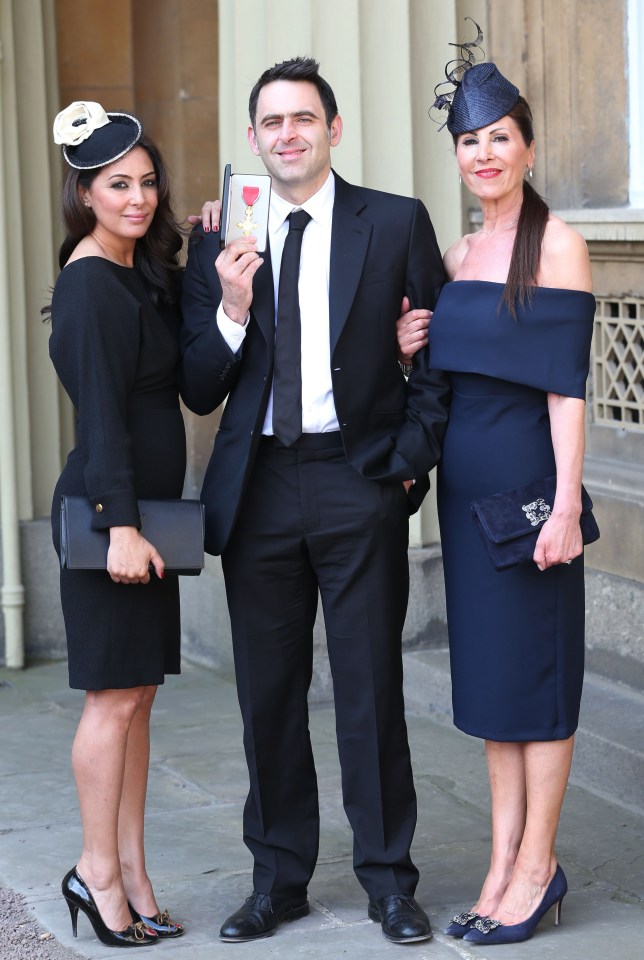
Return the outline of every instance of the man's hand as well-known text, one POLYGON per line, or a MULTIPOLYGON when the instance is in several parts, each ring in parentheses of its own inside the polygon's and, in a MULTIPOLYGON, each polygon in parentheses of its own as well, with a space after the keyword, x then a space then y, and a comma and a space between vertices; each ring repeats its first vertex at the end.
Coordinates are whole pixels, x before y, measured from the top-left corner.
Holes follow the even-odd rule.
POLYGON ((414 354, 428 344, 428 326, 433 312, 425 309, 410 310, 410 302, 407 297, 403 297, 401 308, 401 315, 397 321, 398 360, 405 364, 411 364, 414 354))
POLYGON ((222 307, 229 320, 244 325, 253 298, 253 276, 264 261, 256 252, 256 239, 251 237, 231 242, 220 254, 215 263, 222 287, 222 307))
POLYGON ((220 226, 221 208, 221 203, 218 199, 214 201, 208 201, 204 202, 200 216, 194 215, 189 215, 187 219, 193 226, 201 221, 205 233, 209 233, 210 231, 217 232, 220 226))

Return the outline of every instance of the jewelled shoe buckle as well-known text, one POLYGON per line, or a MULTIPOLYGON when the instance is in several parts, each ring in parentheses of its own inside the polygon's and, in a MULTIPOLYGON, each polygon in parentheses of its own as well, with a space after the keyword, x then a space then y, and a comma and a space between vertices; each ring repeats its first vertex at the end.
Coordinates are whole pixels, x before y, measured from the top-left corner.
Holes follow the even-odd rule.
POLYGON ((489 917, 485 917, 475 922, 474 927, 482 933, 487 934, 498 927, 502 925, 500 921, 495 920, 489 917))
POLYGON ((479 915, 475 913, 463 913, 453 917, 451 922, 462 926, 466 926, 479 915))

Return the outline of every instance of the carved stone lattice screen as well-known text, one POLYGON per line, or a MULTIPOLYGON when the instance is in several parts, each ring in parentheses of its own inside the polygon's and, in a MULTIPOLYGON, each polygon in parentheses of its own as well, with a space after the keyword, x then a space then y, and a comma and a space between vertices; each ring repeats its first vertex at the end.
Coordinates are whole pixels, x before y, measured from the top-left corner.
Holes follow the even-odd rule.
POLYGON ((644 433, 644 300, 627 298, 603 299, 597 298, 593 346, 593 419, 595 423, 644 433))

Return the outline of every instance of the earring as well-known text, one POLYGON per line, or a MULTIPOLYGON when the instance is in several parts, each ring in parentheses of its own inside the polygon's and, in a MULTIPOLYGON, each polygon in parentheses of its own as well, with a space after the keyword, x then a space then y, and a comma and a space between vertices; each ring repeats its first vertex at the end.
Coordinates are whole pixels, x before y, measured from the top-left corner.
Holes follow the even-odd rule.
POLYGON ((532 168, 527 166, 526 169, 528 175, 531 180, 533 177, 533 172, 532 168))
POLYGON ((459 184, 462 185, 462 178, 460 174, 459 177, 459 184))
POLYGON ((89 208, 90 206, 89 201, 85 199, 83 202, 86 207, 89 208))

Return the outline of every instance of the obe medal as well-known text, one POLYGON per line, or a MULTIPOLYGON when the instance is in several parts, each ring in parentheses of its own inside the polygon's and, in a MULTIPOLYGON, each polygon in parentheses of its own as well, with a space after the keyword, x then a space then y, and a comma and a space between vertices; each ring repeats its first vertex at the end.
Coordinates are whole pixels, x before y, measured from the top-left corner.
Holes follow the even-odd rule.
POLYGON ((260 190, 259 186, 247 186, 242 186, 241 194, 245 205, 244 219, 236 223, 236 227, 241 231, 244 237, 249 237, 253 231, 257 231, 258 223, 254 222, 253 215, 253 207, 260 195, 260 190))

